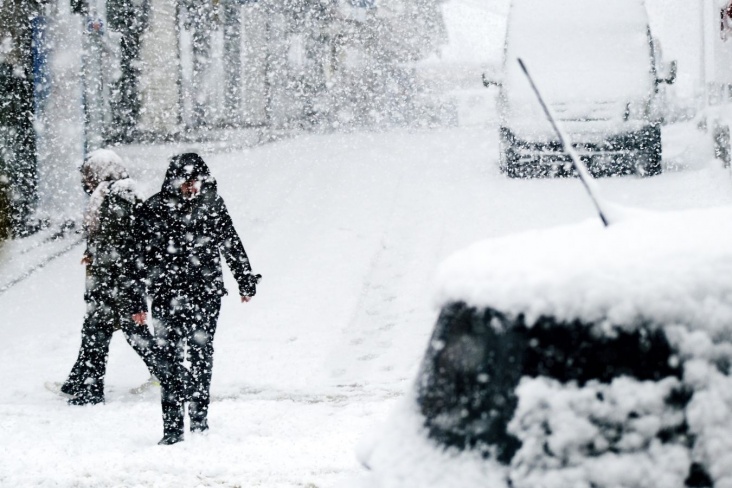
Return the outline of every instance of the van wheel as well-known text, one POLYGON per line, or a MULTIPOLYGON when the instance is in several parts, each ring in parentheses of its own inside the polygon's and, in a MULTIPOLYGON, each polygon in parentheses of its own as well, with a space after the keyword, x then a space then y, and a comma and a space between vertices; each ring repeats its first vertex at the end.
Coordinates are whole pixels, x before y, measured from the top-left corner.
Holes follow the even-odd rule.
POLYGON ((662 153, 661 130, 660 126, 654 126, 647 129, 640 147, 638 151, 638 157, 636 165, 636 174, 643 177, 658 175, 662 173, 662 153))

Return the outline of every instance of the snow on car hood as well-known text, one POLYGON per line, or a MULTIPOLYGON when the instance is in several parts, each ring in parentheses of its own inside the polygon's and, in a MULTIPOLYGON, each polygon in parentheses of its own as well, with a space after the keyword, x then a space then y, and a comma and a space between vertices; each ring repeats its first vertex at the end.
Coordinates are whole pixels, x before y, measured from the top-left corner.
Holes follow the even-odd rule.
POLYGON ((452 256, 441 265, 437 278, 437 301, 440 306, 450 302, 462 301, 477 307, 491 307, 510 315, 524 314, 529 325, 542 315, 568 321, 579 319, 586 322, 633 329, 646 322, 657 325, 683 324, 692 330, 707 330, 713 337, 727 336, 732 330, 732 207, 711 209, 637 215, 606 228, 597 220, 559 228, 529 232, 481 242, 452 256))

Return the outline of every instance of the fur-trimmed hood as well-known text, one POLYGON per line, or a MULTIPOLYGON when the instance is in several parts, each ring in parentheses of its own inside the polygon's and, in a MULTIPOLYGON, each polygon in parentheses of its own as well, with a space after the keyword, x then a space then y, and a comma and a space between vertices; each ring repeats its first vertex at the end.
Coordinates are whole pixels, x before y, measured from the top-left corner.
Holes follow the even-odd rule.
POLYGON ((88 236, 93 236, 99 230, 100 222, 100 210, 106 198, 111 195, 119 197, 133 204, 140 201, 141 197, 136 184, 130 177, 122 162, 121 158, 113 150, 101 149, 90 153, 80 168, 81 172, 90 176, 98 184, 91 194, 84 216, 84 226, 88 236))
POLYGON ((107 149, 99 149, 89 153, 85 160, 79 169, 83 174, 88 173, 96 181, 100 183, 106 181, 114 181, 130 177, 123 164, 121 157, 114 151, 107 149))

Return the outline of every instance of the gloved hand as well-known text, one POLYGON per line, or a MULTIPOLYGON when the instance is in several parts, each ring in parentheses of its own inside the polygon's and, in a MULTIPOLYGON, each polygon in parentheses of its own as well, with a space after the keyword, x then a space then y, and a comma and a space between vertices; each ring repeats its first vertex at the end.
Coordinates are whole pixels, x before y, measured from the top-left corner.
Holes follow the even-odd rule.
POLYGON ((247 273, 244 277, 244 282, 240 284, 239 292, 242 297, 252 297, 256 295, 256 285, 261 281, 262 277, 260 274, 247 273))

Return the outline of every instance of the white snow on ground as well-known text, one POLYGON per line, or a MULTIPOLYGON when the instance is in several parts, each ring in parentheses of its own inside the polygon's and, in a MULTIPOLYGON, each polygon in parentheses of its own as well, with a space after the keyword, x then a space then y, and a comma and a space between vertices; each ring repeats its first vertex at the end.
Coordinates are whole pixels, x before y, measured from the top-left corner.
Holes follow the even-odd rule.
MULTIPOLYGON (((143 364, 119 334, 113 339, 107 377, 107 404, 90 407, 70 407, 42 387, 45 381, 62 381, 76 358, 84 309, 81 245, 0 295, 3 326, 0 330, 0 486, 267 486, 351 486, 368 482, 354 456, 355 446, 365 432, 375 432, 410 387, 437 313, 431 293, 435 269, 443 259, 476 240, 585 220, 594 214, 578 180, 506 180, 498 171, 496 131, 483 128, 413 132, 309 136, 228 152, 210 148, 204 151, 256 271, 265 275, 256 298, 246 305, 229 295, 224 301, 217 334, 209 436, 188 435, 184 443, 167 448, 154 445, 163 433, 157 391, 135 396, 127 391, 148 377, 143 364)), ((675 166, 688 168, 649 179, 619 178, 600 181, 606 197, 619 203, 660 211, 732 203, 732 188, 728 173, 706 162, 691 170, 694 152, 679 151, 675 166)), ((168 156, 182 147, 136 146, 119 149, 146 196, 161 184, 168 156)), ((4 252, 8 260, 23 251, 12 244, 4 252)), ((228 288, 234 290, 233 278, 227 274, 228 288)))
POLYGON ((363 438, 357 449, 358 457, 364 460, 372 470, 354 478, 345 486, 361 488, 404 488, 408 487, 457 488, 507 488, 505 478, 507 471, 505 467, 491 459, 483 459, 479 453, 454 449, 444 449, 427 440, 427 432, 422 425, 423 419, 412 396, 408 396, 397 404, 387 420, 379 429, 363 438))

